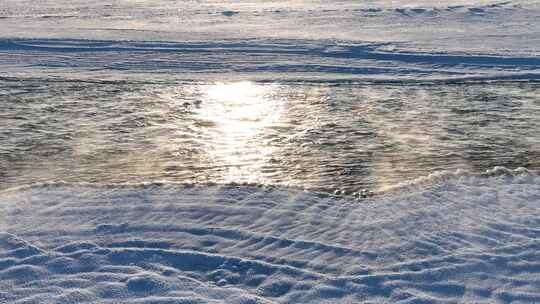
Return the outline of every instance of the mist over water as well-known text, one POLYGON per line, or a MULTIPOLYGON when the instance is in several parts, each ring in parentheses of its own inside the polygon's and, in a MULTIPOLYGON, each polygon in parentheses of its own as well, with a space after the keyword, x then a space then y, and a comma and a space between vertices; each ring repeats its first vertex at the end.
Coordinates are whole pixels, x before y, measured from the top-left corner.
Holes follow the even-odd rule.
POLYGON ((46 0, 36 5, 27 0, 4 2, 0 14, 0 189, 38 182, 56 181, 101 183, 174 182, 256 183, 322 190, 379 190, 439 171, 483 172, 494 167, 539 169, 539 91, 540 79, 538 1, 521 0, 513 1, 456 0, 442 2, 426 1, 245 1, 175 2, 159 0, 102 2, 46 0))
POLYGON ((463 169, 473 173, 496 167, 539 169, 540 133, 540 116, 539 84, 534 82, 463 83, 451 84, 389 84, 304 82, 294 83, 235 81, 148 82, 132 81, 91 82, 20 79, 0 79, 0 98, 3 102, 0 117, 0 189, 37 182, 53 181, 115 183, 160 181, 179 182, 258 183, 324 190, 339 189, 354 190, 365 188, 377 190, 438 171, 463 169))

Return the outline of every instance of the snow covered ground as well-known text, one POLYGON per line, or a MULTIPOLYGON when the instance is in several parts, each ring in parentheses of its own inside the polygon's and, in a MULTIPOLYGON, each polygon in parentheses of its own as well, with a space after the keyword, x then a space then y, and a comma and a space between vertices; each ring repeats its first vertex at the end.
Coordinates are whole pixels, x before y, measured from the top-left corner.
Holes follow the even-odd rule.
POLYGON ((301 78, 380 80, 512 79, 539 79, 540 27, 538 20, 540 13, 540 2, 527 0, 502 2, 481 0, 427 1, 335 1, 328 3, 321 1, 184 1, 174 2, 161 0, 145 1, 71 1, 48 0, 32 6, 33 1, 20 1, 3 1, 0 11, 0 62, 7 75, 71 75, 84 71, 101 79, 114 77, 119 72, 134 74, 138 72, 148 73, 171 72, 184 79, 209 78, 215 80, 237 78, 282 80, 301 78))
POLYGON ((377 1, 321 1, 317 0, 299 1, 282 0, 276 1, 229 0, 219 1, 116 0, 110 1, 81 1, 41 0, 38 4, 30 0, 4 0, 0 9, 0 23, 3 37, 14 38, 74 38, 107 40, 166 41, 215 41, 230 39, 276 38, 281 39, 303 39, 390 43, 390 47, 441 52, 517 53, 531 56, 538 55, 539 36, 537 19, 540 6, 538 1, 525 0, 509 1, 467 0, 434 1, 428 0, 406 1, 387 0, 377 1))
POLYGON ((539 263, 540 211, 540 177, 525 171, 510 172, 500 169, 496 173, 482 176, 458 174, 432 176, 429 180, 359 202, 326 194, 247 186, 218 186, 159 184, 112 186, 53 184, 8 190, 0 193, 0 249, 0 299, 5 303, 538 303, 540 299, 539 263))

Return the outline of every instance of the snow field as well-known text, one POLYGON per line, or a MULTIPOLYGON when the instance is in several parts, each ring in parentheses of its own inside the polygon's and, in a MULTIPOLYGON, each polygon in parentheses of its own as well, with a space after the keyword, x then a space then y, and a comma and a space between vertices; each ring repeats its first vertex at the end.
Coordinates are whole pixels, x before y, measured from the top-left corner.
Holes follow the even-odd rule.
POLYGON ((404 188, 370 198, 361 202, 328 194, 246 186, 143 185, 106 186, 51 184, 4 191, 0 197, 1 222, 0 255, 0 298, 10 303, 352 303, 534 303, 539 301, 538 258, 540 177, 523 172, 490 176, 455 176, 436 180, 430 185, 404 188))

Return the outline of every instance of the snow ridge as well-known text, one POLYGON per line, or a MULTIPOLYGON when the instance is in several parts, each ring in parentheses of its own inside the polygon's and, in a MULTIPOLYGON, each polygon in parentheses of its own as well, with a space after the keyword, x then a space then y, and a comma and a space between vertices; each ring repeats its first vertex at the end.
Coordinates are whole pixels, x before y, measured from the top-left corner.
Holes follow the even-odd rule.
POLYGON ((441 53, 393 51, 388 50, 392 43, 359 43, 328 41, 259 39, 253 40, 232 40, 205 42, 144 42, 56 39, 0 39, 0 63, 14 71, 22 67, 39 70, 54 68, 59 73, 64 69, 86 71, 131 72, 152 73, 173 71, 195 77, 204 73, 211 76, 227 74, 250 76, 256 78, 286 80, 300 78, 332 80, 336 79, 402 81, 445 80, 540 80, 540 61, 537 57, 494 54, 477 54, 441 53))

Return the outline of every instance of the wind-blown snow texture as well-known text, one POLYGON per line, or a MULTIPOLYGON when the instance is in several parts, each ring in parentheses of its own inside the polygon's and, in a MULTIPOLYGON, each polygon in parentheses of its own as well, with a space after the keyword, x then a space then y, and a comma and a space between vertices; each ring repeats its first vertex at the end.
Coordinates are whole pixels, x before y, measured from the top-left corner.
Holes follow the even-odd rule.
POLYGON ((0 64, 7 75, 50 74, 73 76, 74 71, 101 78, 113 78, 121 74, 172 72, 185 79, 234 77, 265 80, 310 79, 339 80, 344 79, 385 81, 450 80, 538 80, 540 75, 539 51, 540 47, 539 1, 505 1, 458 0, 439 2, 425 1, 334 1, 327 3, 316 1, 274 1, 261 3, 252 1, 172 2, 163 0, 102 2, 45 0, 37 6, 26 0, 3 2, 0 11, 0 64))
POLYGON ((361 202, 318 193, 251 187, 166 185, 100 186, 56 184, 4 191, 0 196, 0 231, 0 272, 0 300, 11 303, 338 303, 539 303, 539 297, 540 178, 530 173, 485 177, 456 175, 431 180, 430 186, 409 186, 408 191, 396 191, 361 202))

